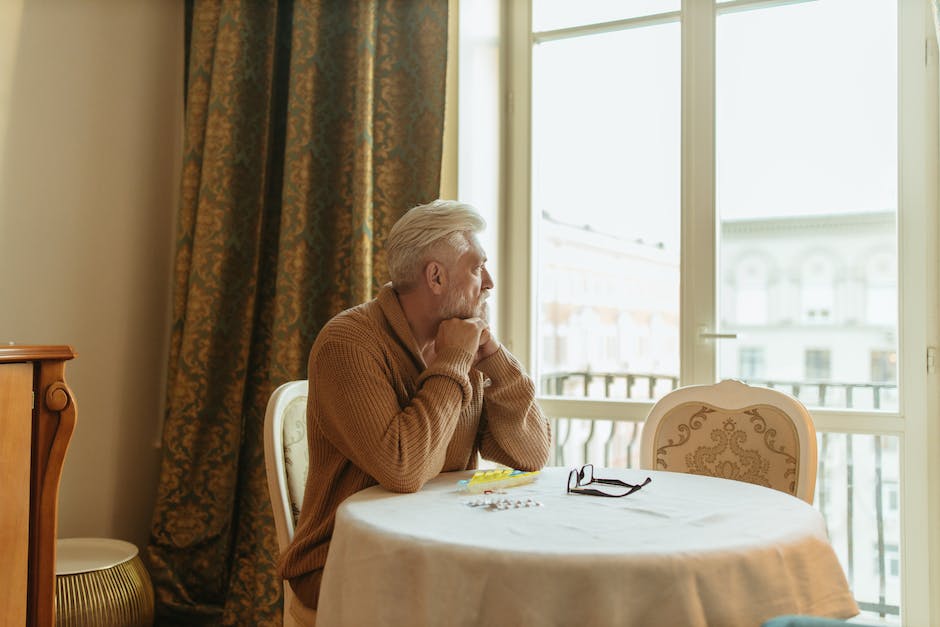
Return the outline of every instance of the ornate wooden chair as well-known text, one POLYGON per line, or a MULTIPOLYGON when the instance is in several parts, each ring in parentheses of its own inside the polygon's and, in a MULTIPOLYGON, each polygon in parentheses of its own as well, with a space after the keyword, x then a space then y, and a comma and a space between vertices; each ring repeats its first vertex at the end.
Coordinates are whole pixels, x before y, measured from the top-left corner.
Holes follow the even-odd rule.
MULTIPOLYGON (((308 383, 305 379, 285 383, 275 390, 269 400, 266 411, 264 429, 265 464, 270 498, 273 509, 279 549, 282 554, 292 540, 304 493, 309 464, 306 434, 306 409, 308 393, 308 383)), ((288 611, 293 595, 290 585, 284 581, 284 626, 294 626, 295 622, 288 611)))
POLYGON ((641 467, 648 469, 674 471, 733 479, 778 489, 813 504, 817 467, 817 451, 816 434, 812 418, 802 403, 788 394, 774 389, 750 386, 735 380, 724 380, 717 384, 686 386, 666 394, 651 409, 642 432, 641 467))

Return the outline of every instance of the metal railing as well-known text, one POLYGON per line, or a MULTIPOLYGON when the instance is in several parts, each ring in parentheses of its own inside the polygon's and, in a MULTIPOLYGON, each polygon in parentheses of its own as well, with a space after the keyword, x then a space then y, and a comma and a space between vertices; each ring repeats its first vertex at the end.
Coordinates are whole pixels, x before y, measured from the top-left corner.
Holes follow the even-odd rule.
MULTIPOLYGON (((649 373, 634 373, 582 370, 547 373, 541 377, 542 394, 560 396, 576 396, 584 398, 625 399, 653 399, 665 392, 678 388, 679 379, 677 375, 649 373), (595 393, 602 388, 603 394, 595 393), (621 394, 612 393, 622 390, 621 394)), ((809 406, 823 407, 862 408, 858 402, 864 392, 865 400, 870 399, 870 406, 863 407, 878 410, 883 409, 886 402, 897 402, 890 393, 897 393, 897 383, 891 382, 798 381, 764 378, 738 378, 747 384, 778 389, 789 393, 809 406)))
MULTIPOLYGON (((819 437, 819 460, 816 505, 828 522, 831 539, 844 541, 844 566, 850 583, 855 590, 858 577, 870 579, 871 571, 859 567, 855 558, 857 537, 874 536, 877 598, 857 598, 858 606, 872 617, 878 617, 890 624, 896 624, 900 614, 899 605, 887 602, 889 585, 887 567, 884 463, 882 454, 887 436, 865 434, 861 437, 873 438, 871 446, 874 450, 874 476, 870 482, 858 480, 852 434, 820 432, 819 437), (874 518, 855 512, 856 490, 873 489, 874 518), (827 463, 827 450, 834 445, 844 446, 844 464, 827 463), (844 493, 837 494, 841 489, 844 475, 844 493), (843 498, 844 511, 838 502, 843 498)), ((634 467, 639 465, 639 446, 643 423, 612 419, 608 420, 552 416, 555 438, 554 465, 576 465, 592 461, 608 467, 634 467)), ((569 371, 548 374, 540 379, 542 394, 583 398, 626 399, 655 399, 678 386, 678 376, 646 373, 569 371)), ((813 406, 825 406, 826 401, 844 401, 838 406, 853 409, 858 389, 868 389, 873 409, 880 409, 887 394, 898 389, 895 383, 812 382, 751 379, 748 384, 780 389, 813 406), (841 391, 841 396, 834 396, 833 390, 841 391)))
POLYGON ((665 391, 677 389, 679 380, 677 375, 669 375, 645 373, 599 372, 585 371, 569 371, 565 372, 548 373, 542 376, 541 382, 543 394, 569 397, 574 391, 580 391, 582 397, 587 398, 593 396, 590 392, 592 387, 599 383, 604 387, 604 398, 654 398, 661 382, 667 383, 668 387, 665 391), (646 396, 636 396, 636 386, 641 383, 645 383, 646 396), (623 383, 625 395, 614 395, 610 392, 617 390, 619 381, 623 383))

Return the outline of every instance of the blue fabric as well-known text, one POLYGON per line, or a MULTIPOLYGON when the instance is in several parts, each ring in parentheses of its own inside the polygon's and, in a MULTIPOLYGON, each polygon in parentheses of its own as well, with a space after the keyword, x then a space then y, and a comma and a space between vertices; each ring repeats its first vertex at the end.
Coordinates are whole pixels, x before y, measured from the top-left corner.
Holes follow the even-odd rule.
POLYGON ((785 615, 772 618, 764 622, 760 627, 866 627, 861 623, 848 623, 844 620, 803 615, 785 615))

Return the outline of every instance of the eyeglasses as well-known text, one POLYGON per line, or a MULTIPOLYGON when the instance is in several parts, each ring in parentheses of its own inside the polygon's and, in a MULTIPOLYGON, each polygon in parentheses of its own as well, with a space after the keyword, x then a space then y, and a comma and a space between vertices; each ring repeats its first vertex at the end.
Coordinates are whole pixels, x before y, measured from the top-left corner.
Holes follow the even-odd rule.
POLYGON ((607 479, 594 477, 594 464, 587 464, 578 469, 572 469, 568 478, 567 493, 572 494, 589 495, 607 497, 622 497, 634 493, 652 481, 651 477, 647 477, 642 483, 632 484, 616 479, 607 479), (599 484, 617 486, 629 489, 621 494, 615 494, 592 488, 585 487, 594 484, 599 484))

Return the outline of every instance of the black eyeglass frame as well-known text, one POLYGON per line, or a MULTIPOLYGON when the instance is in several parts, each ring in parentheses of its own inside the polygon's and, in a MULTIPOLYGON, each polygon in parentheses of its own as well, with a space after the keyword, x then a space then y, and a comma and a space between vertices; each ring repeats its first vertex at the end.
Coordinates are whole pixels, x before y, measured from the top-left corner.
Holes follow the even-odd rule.
POLYGON ((571 494, 597 496, 616 498, 627 496, 639 490, 651 482, 652 478, 648 476, 642 483, 632 484, 616 479, 609 479, 594 477, 594 464, 585 464, 579 469, 572 469, 568 478, 567 493, 571 494), (618 486, 628 488, 628 491, 622 494, 613 494, 592 488, 584 487, 593 484, 600 484, 618 486))

